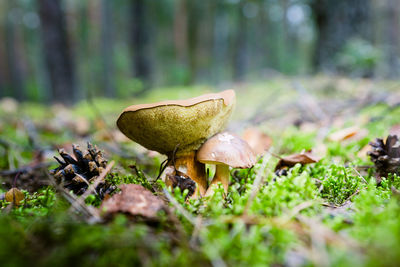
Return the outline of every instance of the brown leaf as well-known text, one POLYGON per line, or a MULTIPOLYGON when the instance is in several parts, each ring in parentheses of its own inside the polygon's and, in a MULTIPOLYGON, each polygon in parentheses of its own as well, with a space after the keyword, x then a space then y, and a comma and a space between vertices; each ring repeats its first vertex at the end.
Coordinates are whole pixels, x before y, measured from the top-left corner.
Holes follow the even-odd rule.
POLYGON ((5 200, 9 202, 12 202, 13 204, 18 206, 23 199, 24 201, 24 195, 19 189, 15 188, 11 188, 8 192, 6 192, 5 196, 5 200))
POLYGON ((367 159, 368 156, 367 153, 369 151, 372 149, 371 145, 368 144, 364 146, 357 154, 358 157, 363 159, 367 159))
POLYGON ((333 133, 329 135, 328 139, 332 141, 341 141, 350 140, 350 139, 354 141, 359 140, 367 135, 368 133, 366 129, 360 129, 359 127, 355 126, 347 128, 343 129, 342 129, 333 133))
POLYGON ((248 128, 243 132, 242 137, 249 145, 253 150, 256 155, 260 155, 264 154, 265 151, 269 149, 272 143, 272 139, 267 135, 261 131, 257 128, 248 128))
POLYGON ((80 116, 81 117, 77 117, 74 121, 73 129, 75 133, 76 133, 80 136, 85 136, 89 134, 90 130, 90 122, 87 118, 80 116))
POLYGON ((163 201, 148 190, 143 187, 143 186, 135 184, 125 184, 120 186, 122 192, 114 195, 110 198, 104 201, 101 206, 101 210, 104 211, 104 217, 111 217, 116 214, 121 213, 127 214, 135 218, 142 218, 148 221, 157 221, 159 211, 167 209, 163 201))
POLYGON ((392 135, 398 135, 396 136, 400 137, 400 124, 395 124, 397 125, 393 125, 389 131, 389 134, 392 135))
POLYGON ((275 170, 276 171, 282 169, 286 167, 291 167, 298 163, 302 164, 302 165, 319 162, 320 158, 312 154, 311 151, 307 151, 297 154, 293 154, 286 157, 281 158, 277 164, 275 170))

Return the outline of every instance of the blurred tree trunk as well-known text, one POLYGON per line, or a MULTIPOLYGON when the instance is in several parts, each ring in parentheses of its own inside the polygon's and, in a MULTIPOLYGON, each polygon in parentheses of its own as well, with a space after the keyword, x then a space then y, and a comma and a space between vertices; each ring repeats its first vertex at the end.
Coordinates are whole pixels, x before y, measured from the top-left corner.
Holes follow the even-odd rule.
MULTIPOLYGON (((229 47, 229 28, 225 26, 229 23, 228 14, 225 10, 223 3, 219 1, 216 1, 215 14, 215 21, 213 35, 213 46, 212 57, 211 61, 213 62, 212 74, 211 74, 213 82, 218 82, 227 77, 225 76, 231 75, 231 68, 227 71, 226 65, 233 65, 231 59, 228 55, 229 47)), ((228 78, 231 79, 231 77, 228 78)))
POLYGON ((102 0, 101 5, 101 57, 103 62, 102 75, 102 83, 105 94, 108 97, 115 97, 114 76, 113 51, 113 34, 112 4, 113 2, 109 0, 102 0))
POLYGON ((187 61, 188 51, 188 39, 187 35, 188 31, 188 13, 187 0, 180 0, 175 4, 174 19, 174 29, 173 27, 174 35, 174 39, 175 53, 178 61, 183 65, 187 65, 188 59, 187 61))
POLYGON ((400 72, 399 52, 399 31, 400 23, 399 25, 400 5, 400 0, 386 0, 386 17, 385 15, 386 21, 386 34, 385 32, 387 45, 386 46, 386 58, 387 64, 389 69, 387 74, 389 78, 397 78, 400 72))
POLYGON ((68 104, 72 103, 75 99, 76 93, 76 84, 72 58, 70 48, 68 41, 65 15, 61 6, 61 0, 39 0, 39 12, 41 23, 42 36, 44 53, 48 74, 49 74, 52 94, 52 100, 55 102, 60 102, 68 104))
POLYGON ((233 65, 234 69, 233 70, 233 79, 236 81, 242 81, 246 73, 246 69, 247 45, 247 20, 243 13, 243 7, 245 1, 240 1, 237 8, 237 30, 234 41, 234 52, 233 61, 234 59, 233 65))
POLYGON ((313 13, 315 17, 315 22, 317 34, 317 39, 315 49, 314 65, 317 69, 328 70, 334 70, 335 58, 336 53, 341 50, 348 40, 354 37, 362 38, 367 40, 370 39, 370 14, 371 0, 338 0, 334 1, 330 0, 314 0, 312 4, 313 13))
MULTIPOLYGON (((22 65, 22 61, 20 53, 22 53, 20 45, 17 44, 16 31, 14 21, 12 21, 11 17, 6 15, 5 32, 5 36, 6 58, 7 63, 8 67, 8 72, 10 84, 11 92, 13 92, 12 96, 21 101, 25 99, 25 87, 24 83, 25 79, 25 76, 22 65)), ((8 6, 7 8, 10 12, 15 6, 14 0, 8 0, 8 6)))
POLYGON ((282 35, 280 40, 280 44, 278 45, 279 63, 279 70, 284 73, 288 73, 288 68, 289 62, 286 60, 288 59, 288 55, 290 52, 290 45, 291 47, 289 36, 289 23, 287 15, 286 16, 288 9, 289 5, 289 1, 287 0, 283 0, 279 1, 283 12, 282 21, 282 35))
MULTIPOLYGON (((2 48, 3 48, 0 43, 0 98, 6 96, 5 78, 5 74, 4 69, 5 71, 4 56, 4 52, 2 48)), ((3 36, 1 30, 0 28, 0 36, 3 36)))
POLYGON ((189 1, 188 12, 189 13, 188 20, 188 45, 189 61, 190 75, 188 81, 189 84, 193 83, 196 77, 197 73, 198 62, 197 58, 198 46, 199 24, 199 21, 202 14, 199 11, 199 6, 198 8, 199 3, 203 3, 204 2, 193 1, 189 1))
MULTIPOLYGON (((7 94, 6 89, 7 91, 6 85, 7 81, 6 80, 6 72, 7 68, 6 55, 5 42, 0 42, 0 98, 6 96, 7 94)), ((4 40, 6 39, 5 32, 5 27, 6 21, 4 20, 0 22, 0 39, 4 40)), ((2 13, 4 14, 0 13, 0 16, 7 17, 5 14, 7 14, 7 12, 2 13)))
POLYGON ((259 11, 259 17, 257 18, 256 31, 262 36, 259 40, 259 42, 255 42, 256 46, 255 53, 257 53, 253 56, 257 63, 257 67, 263 69, 271 66, 271 60, 272 56, 271 49, 269 45, 269 40, 272 33, 271 24, 270 26, 269 16, 266 8, 263 8, 260 4, 259 11))
POLYGON ((217 4, 215 0, 204 0, 201 5, 198 13, 202 14, 201 19, 199 16, 198 29, 198 47, 196 53, 196 81, 210 81, 212 77, 213 68, 212 63, 213 59, 213 50, 214 38, 216 15, 216 10, 217 4))
POLYGON ((144 89, 148 88, 151 83, 151 67, 149 46, 150 44, 150 30, 149 25, 147 19, 147 7, 146 0, 132 0, 132 6, 131 39, 132 44, 131 45, 133 52, 133 58, 134 72, 136 77, 142 81, 144 85, 144 89))

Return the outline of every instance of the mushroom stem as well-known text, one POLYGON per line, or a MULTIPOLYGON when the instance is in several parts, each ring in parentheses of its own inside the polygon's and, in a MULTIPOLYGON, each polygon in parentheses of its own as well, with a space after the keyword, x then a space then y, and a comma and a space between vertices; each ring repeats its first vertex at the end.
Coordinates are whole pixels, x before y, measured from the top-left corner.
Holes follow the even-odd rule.
POLYGON ((214 193, 214 189, 218 182, 220 182, 222 185, 224 189, 225 194, 226 193, 228 192, 229 182, 230 173, 229 170, 229 166, 225 164, 219 164, 217 165, 216 166, 216 171, 213 179, 206 193, 206 196, 212 195, 214 193))
MULTIPOLYGON (((195 151, 179 156, 175 158, 175 169, 189 176, 192 180, 196 182, 197 186, 196 185, 196 190, 193 196, 194 197, 204 196, 207 189, 207 182, 205 172, 205 164, 198 162, 195 158, 196 153, 195 151)), ((172 161, 169 165, 173 165, 172 161)))

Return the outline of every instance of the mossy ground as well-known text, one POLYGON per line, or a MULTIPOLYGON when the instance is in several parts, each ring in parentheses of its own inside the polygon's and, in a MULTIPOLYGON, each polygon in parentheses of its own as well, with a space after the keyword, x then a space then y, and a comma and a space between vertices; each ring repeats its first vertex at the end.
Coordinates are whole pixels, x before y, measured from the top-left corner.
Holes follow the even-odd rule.
MULTIPOLYGON (((238 106, 230 129, 236 130, 255 123, 274 139, 273 153, 285 155, 312 148, 323 158, 319 163, 303 166, 295 165, 286 176, 276 177, 273 170, 278 159, 266 153, 252 170, 232 170, 230 191, 225 197, 221 188, 205 203, 201 200, 185 201, 185 194, 176 190, 170 193, 178 201, 170 206, 174 209, 178 203, 186 212, 176 211, 178 227, 171 227, 170 221, 161 219, 157 226, 131 222, 123 215, 117 216, 111 223, 89 224, 81 220, 79 215, 70 211, 69 204, 50 186, 29 193, 25 191, 26 198, 21 206, 12 208, 6 201, 1 201, 0 228, 0 262, 2 266, 37 265, 81 265, 114 266, 139 264, 149 266, 260 266, 271 265, 306 266, 322 265, 329 266, 395 266, 400 260, 400 194, 400 177, 391 176, 376 185, 373 169, 366 170, 359 167, 372 164, 364 153, 359 153, 373 138, 387 136, 390 128, 400 122, 400 107, 381 100, 367 102, 354 109, 361 92, 369 92, 373 98, 381 94, 394 95, 397 84, 392 82, 373 83, 363 80, 355 81, 321 77, 299 82, 309 89, 309 94, 319 102, 326 101, 338 105, 345 103, 342 108, 324 106, 326 116, 330 117, 329 123, 321 123, 313 108, 313 104, 296 101, 297 93, 286 78, 238 88, 238 106), (362 137, 339 141, 331 141, 328 134, 355 125, 367 131, 362 137), (295 119, 305 119, 301 126, 292 126, 295 119), (261 181, 259 189, 254 190, 253 184, 255 180, 261 181), (299 105, 304 114, 292 109, 299 105)), ((82 103, 60 115, 58 107, 48 113, 48 108, 38 105, 24 104, 12 116, 1 111, 0 129, 1 137, 7 144, 0 146, 0 170, 22 167, 32 162, 35 146, 41 146, 50 151, 56 146, 68 146, 72 143, 90 140, 106 151, 108 158, 116 160, 113 177, 109 177, 115 184, 137 183, 151 189, 163 157, 152 155, 114 134, 115 120, 128 101, 100 100, 95 102, 96 108, 87 103, 82 103), (90 125, 88 134, 76 135, 76 127, 69 123, 85 117, 90 125), (33 121, 37 127, 36 141, 23 125, 26 120, 33 121), (127 166, 137 164, 138 173, 127 166), (100 134, 105 128, 109 129, 104 136, 100 134)), ((156 90, 135 103, 185 96, 190 97, 206 90, 198 87, 192 95, 188 89, 156 90)), ((99 201, 93 197, 86 200, 87 204, 99 205, 99 201)), ((2 192, 10 189, 3 185, 2 192)))

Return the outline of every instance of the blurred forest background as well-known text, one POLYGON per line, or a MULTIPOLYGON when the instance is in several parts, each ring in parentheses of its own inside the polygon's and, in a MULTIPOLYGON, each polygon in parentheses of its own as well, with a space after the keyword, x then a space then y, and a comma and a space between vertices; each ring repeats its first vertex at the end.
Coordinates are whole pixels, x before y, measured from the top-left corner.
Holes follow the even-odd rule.
POLYGON ((68 104, 93 96, 126 97, 141 93, 154 87, 199 84, 220 85, 224 86, 233 82, 260 81, 278 75, 309 75, 321 72, 356 77, 366 77, 384 79, 397 79, 400 72, 400 44, 399 33, 400 0, 184 0, 0 0, 0 97, 10 96, 22 101, 61 102, 68 104))

